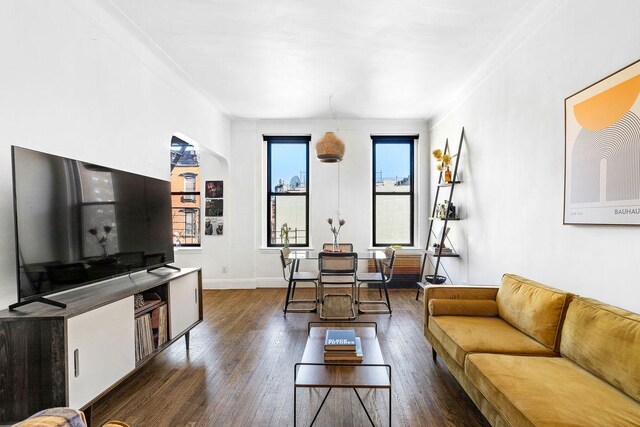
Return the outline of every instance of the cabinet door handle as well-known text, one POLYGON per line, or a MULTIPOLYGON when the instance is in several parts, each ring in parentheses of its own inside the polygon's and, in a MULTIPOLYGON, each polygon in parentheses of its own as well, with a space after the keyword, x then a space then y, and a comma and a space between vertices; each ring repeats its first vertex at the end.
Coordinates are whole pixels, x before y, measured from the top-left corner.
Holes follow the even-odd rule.
POLYGON ((76 378, 79 377, 80 373, 79 368, 79 349, 75 349, 74 352, 74 375, 76 378))
POLYGON ((194 289, 195 293, 195 303, 198 304, 198 289, 196 289, 198 288, 194 289))

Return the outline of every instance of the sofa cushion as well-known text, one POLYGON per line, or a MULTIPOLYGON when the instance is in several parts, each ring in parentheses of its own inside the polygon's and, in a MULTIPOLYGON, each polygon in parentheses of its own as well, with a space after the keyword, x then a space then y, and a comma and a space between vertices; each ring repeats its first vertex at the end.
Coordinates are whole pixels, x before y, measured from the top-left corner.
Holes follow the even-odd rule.
POLYGON ((597 376, 612 384, 640 402, 640 315, 590 299, 577 297, 569 306, 563 328, 560 349, 563 356, 567 357, 597 376))
POLYGON ((497 293, 496 300, 498 306, 499 316, 518 329, 551 349, 557 350, 558 339, 562 318, 568 304, 573 295, 512 274, 505 274, 502 279, 501 286, 497 293))
POLYGON ((431 316, 453 315, 460 316, 474 316, 497 317, 498 313, 497 305, 494 300, 483 300, 445 299, 432 299, 428 301, 428 309, 431 316))
POLYGON ((498 317, 443 316, 432 317, 429 323, 429 329, 435 337, 459 365, 463 368, 465 358, 468 353, 480 352, 485 353, 496 353, 530 355, 553 356, 557 354, 521 332, 498 317))
POLYGON ((466 359, 465 373, 473 384, 488 399, 509 425, 520 426, 557 426, 561 425, 582 426, 640 426, 640 405, 628 396, 580 367, 568 359, 559 357, 531 357, 491 354, 472 354, 466 359))

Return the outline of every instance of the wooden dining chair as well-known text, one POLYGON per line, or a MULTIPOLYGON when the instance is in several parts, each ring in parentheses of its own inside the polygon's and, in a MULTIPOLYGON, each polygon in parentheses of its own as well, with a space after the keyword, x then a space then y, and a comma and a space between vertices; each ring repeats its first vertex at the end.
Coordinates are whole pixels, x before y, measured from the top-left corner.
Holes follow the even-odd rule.
POLYGON ((321 299, 321 307, 319 315, 322 320, 353 320, 356 316, 354 305, 354 300, 358 259, 357 254, 353 252, 321 252, 318 259, 319 267, 319 283, 321 299), (350 314, 342 316, 326 316, 326 304, 327 300, 335 297, 344 298, 349 298, 350 314), (349 285, 350 289, 350 293, 324 293, 324 285, 339 286, 349 285))
POLYGON ((283 310, 286 318, 287 311, 292 312, 316 312, 319 298, 318 289, 318 274, 310 272, 302 272, 296 271, 297 267, 294 269, 291 258, 289 260, 290 248, 284 248, 280 250, 280 255, 283 271, 283 277, 288 283, 287 293, 283 310), (302 282, 313 283, 315 288, 315 299, 293 299, 297 282, 302 282), (313 308, 307 309, 303 309, 287 308, 291 304, 296 304, 298 303, 313 303, 313 308))
POLYGON ((395 249, 389 247, 385 249, 385 258, 382 262, 382 271, 378 271, 369 273, 357 273, 357 287, 356 300, 359 313, 385 313, 392 314, 387 284, 392 280, 395 260, 395 249), (378 290, 380 297, 378 300, 362 300, 360 296, 360 289, 363 284, 378 283, 378 290), (386 306, 386 309, 373 310, 371 309, 367 310, 361 308, 361 304, 382 304, 386 306), (384 288, 385 299, 382 298, 381 288, 384 288))

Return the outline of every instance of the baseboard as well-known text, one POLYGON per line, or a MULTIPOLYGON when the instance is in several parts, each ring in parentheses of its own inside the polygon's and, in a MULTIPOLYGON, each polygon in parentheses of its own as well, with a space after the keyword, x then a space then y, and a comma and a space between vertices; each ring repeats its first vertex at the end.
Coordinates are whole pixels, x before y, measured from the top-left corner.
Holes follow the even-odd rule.
MULTIPOLYGON (((203 279, 203 289, 245 289, 268 288, 287 288, 288 284, 283 278, 258 278, 254 279, 203 279)), ((392 282, 388 284, 388 289, 397 289, 399 288, 412 289, 416 288, 415 281, 411 282, 406 282, 402 281, 396 282, 392 282)), ((296 288, 309 288, 314 287, 313 283, 298 283, 296 288)), ((377 288, 377 285, 369 285, 370 288, 377 288)))
MULTIPOLYGON (((256 286, 259 288, 287 288, 288 284, 283 278, 256 278, 256 286)), ((314 287, 313 283, 298 283, 295 288, 301 288, 314 287)))
POLYGON ((256 289, 256 279, 203 279, 203 289, 256 289))
MULTIPOLYGON (((245 289, 268 288, 287 288, 288 284, 283 278, 258 278, 254 279, 203 279, 203 289, 245 289)), ((297 288, 313 287, 314 285, 310 283, 297 283, 297 288)))

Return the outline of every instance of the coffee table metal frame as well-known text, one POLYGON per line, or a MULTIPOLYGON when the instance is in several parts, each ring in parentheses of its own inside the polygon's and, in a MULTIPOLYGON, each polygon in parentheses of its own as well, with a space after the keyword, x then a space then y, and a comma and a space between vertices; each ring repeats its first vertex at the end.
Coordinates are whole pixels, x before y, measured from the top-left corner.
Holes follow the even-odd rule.
POLYGON ((375 348, 369 349, 370 352, 375 352, 382 361, 381 353, 377 336, 377 322, 321 322, 313 321, 308 323, 308 337, 302 362, 296 363, 294 367, 294 427, 297 425, 297 388, 329 388, 314 416, 310 426, 313 426, 320 412, 330 393, 333 388, 352 388, 356 395, 371 424, 375 425, 357 389, 358 388, 383 389, 388 389, 389 393, 389 426, 391 426, 392 406, 392 374, 391 365, 384 363, 362 363, 356 362, 352 363, 344 362, 305 362, 304 359, 321 357, 317 354, 308 355, 307 351, 309 347, 312 325, 323 325, 322 328, 327 328, 340 325, 339 327, 359 325, 374 325, 362 329, 374 329, 375 339, 372 344, 367 341, 363 344, 364 361, 366 358, 367 348, 371 345, 377 346, 377 353, 375 348), (362 369, 383 368, 387 371, 388 377, 388 384, 365 384, 349 381, 349 375, 338 375, 339 381, 328 381, 325 383, 321 381, 316 384, 311 385, 305 384, 298 384, 298 376, 301 368, 314 366, 319 367, 345 367, 362 369))

